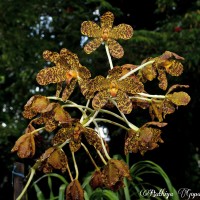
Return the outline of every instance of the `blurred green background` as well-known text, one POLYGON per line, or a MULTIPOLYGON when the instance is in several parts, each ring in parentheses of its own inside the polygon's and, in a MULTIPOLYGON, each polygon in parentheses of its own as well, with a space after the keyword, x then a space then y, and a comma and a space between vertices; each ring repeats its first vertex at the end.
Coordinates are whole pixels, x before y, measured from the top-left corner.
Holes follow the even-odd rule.
MULTIPOLYGON (((127 41, 119 41, 124 48, 125 54, 121 60, 113 59, 114 65, 120 65, 128 63, 136 64, 140 64, 144 58, 161 55, 166 50, 174 52, 185 58, 184 64, 184 71, 181 77, 172 77, 169 81, 171 85, 178 83, 191 85, 186 91, 191 97, 191 101, 188 106, 179 108, 174 114, 167 116, 165 121, 169 124, 163 130, 163 138, 165 143, 160 145, 158 149, 147 153, 143 156, 137 154, 131 155, 130 162, 149 159, 160 165, 166 172, 177 189, 183 187, 190 188, 195 192, 200 192, 200 154, 199 150, 200 146, 199 125, 199 113, 200 97, 199 93, 200 81, 199 77, 200 71, 200 0, 140 0, 136 1, 126 0, 87 0, 83 1, 79 0, 74 1, 66 0, 48 0, 44 1, 36 0, 0 0, 0 110, 0 197, 5 196, 9 199, 12 199, 12 172, 13 164, 16 160, 28 164, 29 160, 23 161, 18 159, 16 155, 10 152, 16 140, 24 131, 28 123, 22 116, 23 106, 32 95, 37 94, 48 94, 53 95, 55 90, 54 86, 41 87, 37 83, 35 79, 37 73, 46 64, 42 57, 42 52, 47 49, 53 51, 59 51, 64 47, 75 53, 79 56, 81 64, 88 67, 91 71, 93 76, 106 72, 108 63, 104 48, 101 46, 98 50, 88 56, 83 52, 82 37, 80 30, 81 23, 86 20, 99 20, 99 14, 101 15, 106 11, 114 12, 115 18, 114 24, 125 23, 130 24, 134 29, 134 34, 133 38, 127 41)), ((113 155, 120 152, 114 152, 120 144, 117 134, 113 134, 110 143, 112 147, 111 152, 113 155)), ((162 91, 150 87, 149 92, 152 93, 156 92, 162 94, 162 91)), ((134 117, 140 121, 143 116, 137 117, 135 112, 134 117)))

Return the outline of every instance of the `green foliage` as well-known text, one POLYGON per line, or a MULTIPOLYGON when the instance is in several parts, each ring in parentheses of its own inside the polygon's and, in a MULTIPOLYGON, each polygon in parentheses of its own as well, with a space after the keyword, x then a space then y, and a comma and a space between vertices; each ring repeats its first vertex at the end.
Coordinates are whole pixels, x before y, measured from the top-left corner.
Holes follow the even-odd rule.
MULTIPOLYGON (((133 178, 134 176, 135 183, 134 180, 131 184, 133 188, 137 191, 141 191, 145 189, 144 188, 147 190, 145 186, 146 185, 148 189, 148 185, 150 184, 150 187, 154 186, 153 187, 158 191, 163 189, 163 188, 167 188, 169 193, 173 195, 172 199, 178 200, 179 198, 179 197, 176 190, 173 186, 168 176, 160 166, 155 163, 151 161, 146 160, 144 161, 140 161, 134 164, 130 169, 130 171, 133 178), (163 182, 164 181, 166 185, 162 187, 161 187, 157 185, 157 186, 147 182, 146 184, 143 177, 143 176, 147 175, 148 173, 148 175, 153 174, 153 176, 157 175, 163 178, 163 182)), ((165 197, 167 197, 166 195, 165 197)))
POLYGON ((49 190, 48 193, 49 197, 47 198, 53 200, 53 199, 64 200, 65 198, 66 186, 67 188, 68 183, 64 177, 60 175, 55 173, 50 173, 52 174, 47 174, 41 177, 33 183, 33 186, 35 190, 36 194, 38 200, 43 200, 47 199, 44 197, 47 196, 46 191, 46 187, 44 192, 42 190, 39 185, 40 185, 40 181, 47 178, 47 183, 45 182, 43 182, 43 184, 48 185, 49 190), (59 189, 56 192, 58 191, 58 196, 56 196, 54 195, 55 189, 52 189, 55 187, 59 189), (58 182, 59 180, 59 186, 57 187, 51 182, 58 182))

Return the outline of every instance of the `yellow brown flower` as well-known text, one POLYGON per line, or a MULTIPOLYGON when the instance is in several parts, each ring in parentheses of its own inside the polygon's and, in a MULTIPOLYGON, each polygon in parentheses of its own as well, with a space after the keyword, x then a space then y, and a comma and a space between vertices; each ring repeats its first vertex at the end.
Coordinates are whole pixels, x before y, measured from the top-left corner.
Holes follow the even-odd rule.
POLYGON ((66 193, 66 199, 69 200, 84 200, 84 192, 82 187, 80 183, 77 179, 75 179, 67 186, 66 193))
POLYGON ((97 150, 101 151, 102 149, 101 141, 95 130, 91 129, 93 128, 89 128, 83 127, 83 126, 80 122, 76 121, 73 122, 68 124, 67 123, 66 127, 61 128, 52 139, 52 144, 55 145, 61 144, 65 142, 65 141, 69 139, 69 146, 71 151, 74 152, 78 151, 80 149, 81 145, 82 135, 84 135, 86 139, 89 144, 94 146, 97 150))
POLYGON ((37 132, 34 132, 34 134, 31 133, 36 130, 35 129, 31 124, 29 124, 25 131, 25 134, 24 134, 20 137, 18 139, 15 143, 14 147, 12 148, 11 152, 15 152, 16 151, 18 156, 21 158, 30 158, 34 156, 35 154, 35 141, 34 139, 37 132))
POLYGON ((167 51, 165 51, 162 55, 155 58, 149 58, 145 59, 142 63, 143 64, 149 61, 154 61, 153 63, 146 66, 140 70, 138 74, 142 81, 145 82, 148 80, 151 81, 155 78, 157 77, 159 81, 159 87, 164 90, 166 90, 168 86, 168 82, 167 78, 166 73, 170 74, 172 76, 179 76, 182 74, 183 70, 183 66, 179 60, 184 60, 184 58, 178 55, 173 52, 167 51))
POLYGON ((42 154, 39 160, 41 163, 40 170, 43 170, 44 173, 48 173, 53 171, 53 169, 57 169, 63 171, 61 172, 65 172, 67 168, 68 162, 67 156, 61 148, 54 147, 50 147, 42 154))
POLYGON ((138 80, 140 79, 130 77, 121 80, 119 79, 122 75, 122 68, 120 67, 114 67, 113 69, 109 71, 107 78, 102 77, 104 76, 99 76, 95 77, 94 84, 94 93, 98 92, 94 97, 92 101, 92 105, 95 110, 97 110, 101 108, 107 104, 109 100, 109 98, 115 98, 115 100, 120 111, 124 113, 125 114, 129 114, 132 110, 132 103, 129 97, 129 95, 133 95, 139 92, 144 92, 144 88, 143 84, 138 80))
POLYGON ((107 165, 104 166, 102 172, 102 177, 103 183, 105 186, 107 188, 111 190, 117 191, 118 190, 124 186, 123 182, 124 178, 131 180, 131 177, 128 165, 122 160, 112 159, 110 159, 107 164, 107 165))
POLYGON ((174 92, 174 90, 182 88, 187 88, 190 86, 186 85, 181 85, 177 84, 172 86, 171 86, 166 94, 164 99, 160 99, 152 98, 151 102, 149 104, 149 112, 152 120, 154 120, 156 118, 160 121, 158 122, 162 122, 166 115, 174 113, 177 107, 180 106, 185 106, 189 103, 191 98, 190 97, 187 93, 182 91, 176 92, 174 92))
POLYGON ((84 46, 84 51, 88 54, 89 54, 96 50, 103 42, 107 44, 110 52, 112 56, 116 58, 120 58, 124 55, 124 51, 122 46, 115 40, 119 39, 123 39, 126 40, 131 38, 133 34, 133 29, 130 25, 124 24, 120 24, 117 26, 113 27, 114 17, 113 13, 108 11, 101 16, 100 21, 100 26, 96 23, 92 21, 84 21, 81 25, 81 33, 86 36, 94 38, 88 43, 84 46))
POLYGON ((185 106, 190 102, 191 98, 186 92, 181 91, 177 92, 173 92, 175 89, 180 88, 187 88, 190 86, 188 85, 184 85, 176 84, 169 88, 168 92, 166 94, 166 99, 172 102, 174 105, 179 106, 185 106))
POLYGON ((89 183, 92 188, 95 189, 99 187, 103 187, 104 186, 103 179, 103 175, 100 169, 96 170, 95 170, 92 175, 91 179, 89 183))
POLYGON ((37 124, 45 124, 45 130, 49 132, 50 132, 56 129, 58 125, 67 124, 65 123, 70 123, 72 119, 71 118, 70 114, 58 103, 50 103, 42 112, 39 117, 32 120, 32 123, 37 124))
POLYGON ((125 154, 132 153, 130 152, 137 153, 139 150, 142 156, 145 152, 149 150, 152 150, 158 147, 159 147, 158 142, 163 143, 163 141, 160 136, 161 134, 161 130, 159 129, 161 127, 163 127, 167 125, 167 123, 153 122, 149 122, 145 124, 137 131, 135 131, 131 129, 128 132, 128 136, 125 141, 125 143, 124 150, 125 154), (160 127, 158 128, 154 128, 154 126, 158 127, 160 127))
POLYGON ((81 83, 86 79, 90 78, 91 75, 89 70, 85 67, 81 65, 79 61, 78 56, 67 49, 63 48, 62 50, 61 48, 60 54, 47 50, 43 52, 43 57, 48 61, 52 62, 56 65, 52 67, 47 67, 43 69, 38 73, 36 78, 37 82, 41 85, 47 85, 51 83, 57 83, 57 89, 56 96, 59 96, 61 91, 62 91, 62 87, 63 83, 65 83, 65 87, 62 93, 62 98, 63 100, 67 100, 69 96, 70 96, 74 89, 77 81, 81 83))
POLYGON ((44 96, 39 95, 35 95, 31 97, 26 104, 25 104, 23 113, 22 113, 25 118, 31 119, 39 113, 41 113, 46 109, 50 102, 49 102, 48 98, 47 98, 44 96))

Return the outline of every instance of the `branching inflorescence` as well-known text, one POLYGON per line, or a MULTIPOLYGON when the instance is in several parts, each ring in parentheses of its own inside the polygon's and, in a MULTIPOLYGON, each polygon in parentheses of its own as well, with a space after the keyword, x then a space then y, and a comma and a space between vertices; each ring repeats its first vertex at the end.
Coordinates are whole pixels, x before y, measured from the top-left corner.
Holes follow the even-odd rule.
MULTIPOLYGON (((174 113, 178 106, 185 106, 190 102, 190 96, 185 92, 179 90, 182 88, 188 88, 188 85, 174 85, 169 88, 165 95, 153 95, 146 92, 144 86, 147 82, 157 78, 159 82, 158 87, 164 91, 168 88, 167 74, 174 76, 182 75, 183 69, 181 62, 184 58, 170 51, 166 51, 160 56, 153 58, 148 58, 142 61, 141 65, 126 64, 113 67, 111 56, 117 58, 123 57, 124 51, 122 47, 116 40, 121 39, 127 40, 131 38, 133 34, 133 28, 126 24, 121 24, 113 27, 114 15, 110 12, 105 12, 100 19, 100 26, 92 21, 84 21, 81 26, 81 33, 86 36, 93 39, 84 46, 84 51, 89 54, 96 50, 102 43, 105 47, 110 66, 106 77, 99 75, 92 78, 89 69, 81 65, 78 56, 65 48, 61 49, 59 53, 46 50, 43 54, 44 60, 54 63, 54 67, 47 67, 41 70, 37 75, 36 80, 40 85, 57 84, 56 95, 48 97, 40 95, 35 95, 30 98, 24 107, 23 116, 30 120, 25 132, 16 142, 11 151, 16 152, 20 158, 30 158, 34 157, 37 147, 35 140, 41 133, 46 132, 52 133, 51 145, 37 160, 31 171, 33 174, 37 170, 43 170, 44 173, 49 173, 56 169, 64 172, 68 172, 71 183, 67 186, 66 195, 70 200, 75 196, 79 199, 83 199, 83 192, 79 180, 79 171, 74 154, 83 147, 91 160, 95 168, 93 175, 90 182, 93 188, 102 187, 112 190, 117 190, 123 187, 123 178, 131 179, 128 166, 124 161, 111 158, 107 150, 108 146, 100 135, 98 126, 99 121, 106 122, 121 127, 127 134, 124 144, 124 154, 141 152, 142 156, 146 151, 156 149, 163 141, 161 138, 161 128, 168 124, 163 121, 166 115, 174 113), (151 121, 146 123, 142 126, 138 127, 128 120, 125 115, 129 114, 138 107, 149 110, 151 121), (69 100, 75 87, 79 87, 80 91, 87 101, 86 105, 81 105, 69 100), (86 144, 82 142, 83 136, 88 144, 93 146, 102 161, 102 165, 98 166, 89 151, 86 144), (68 146, 68 150, 71 154, 75 169, 75 177, 72 176, 65 151, 63 149, 64 146, 68 146), (71 117, 68 107, 80 110, 82 114, 81 119, 71 117), (100 118, 102 112, 112 116, 112 119, 100 118), (112 107, 118 108, 113 112, 112 107), (117 122, 121 119, 121 123, 117 122)), ((18 198, 18 200, 23 196, 23 192, 18 198)))

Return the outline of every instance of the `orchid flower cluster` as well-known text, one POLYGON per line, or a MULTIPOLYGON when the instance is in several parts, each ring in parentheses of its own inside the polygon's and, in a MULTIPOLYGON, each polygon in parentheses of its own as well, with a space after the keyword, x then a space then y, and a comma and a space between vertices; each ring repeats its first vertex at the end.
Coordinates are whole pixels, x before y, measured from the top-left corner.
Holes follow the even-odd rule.
MULTIPOLYGON (((51 133, 52 135, 49 148, 38 158, 31 170, 28 186, 36 170, 41 170, 45 173, 50 173, 54 170, 61 170, 62 173, 68 172, 70 183, 66 189, 66 199, 84 199, 84 192, 79 181, 79 168, 77 164, 75 156, 77 151, 84 149, 89 157, 94 167, 94 171, 90 183, 93 188, 101 187, 116 191, 124 186, 123 181, 124 178, 131 179, 128 165, 122 160, 111 158, 109 154, 109 146, 105 140, 101 137, 98 122, 110 123, 114 126, 119 126, 127 134, 124 138, 124 151, 125 155, 139 152, 143 155, 147 151, 157 148, 163 141, 161 138, 161 128, 167 125, 164 121, 166 115, 174 113, 178 106, 184 106, 188 104, 190 100, 190 96, 185 92, 179 89, 190 87, 186 85, 175 84, 168 89, 168 74, 172 76, 180 76, 183 71, 183 66, 181 62, 184 58, 170 51, 166 51, 160 56, 143 60, 140 65, 129 64, 125 64, 121 66, 113 66, 112 57, 119 59, 123 57, 124 53, 123 47, 116 40, 120 39, 129 40, 133 35, 133 29, 130 25, 122 24, 113 27, 114 15, 110 12, 105 12, 100 19, 100 25, 92 21, 84 21, 81 25, 81 33, 91 39, 84 47, 84 51, 89 54, 96 50, 102 43, 105 47, 108 59, 110 65, 106 77, 99 75, 92 78, 89 69, 81 64, 77 55, 66 48, 62 48, 59 53, 46 50, 43 53, 43 58, 47 61, 53 63, 54 67, 46 67, 38 72, 36 79, 38 83, 43 86, 50 84, 57 84, 55 96, 49 96, 35 95, 30 98, 24 107, 23 116, 30 120, 25 132, 16 142, 11 151, 16 153, 21 158, 33 158, 37 150, 37 145, 35 141, 40 134, 51 133), (125 116, 132 113, 136 108, 149 110, 151 121, 146 123, 139 128, 125 116), (165 95, 153 95, 146 92, 144 84, 157 78, 158 80, 158 87, 164 91, 168 90, 165 95), (70 100, 71 95, 77 86, 82 94, 85 98, 86 105, 80 105, 70 100), (98 165, 88 149, 87 145, 92 145, 98 156, 102 162, 102 165, 98 165), (74 164, 75 172, 73 177, 65 150, 68 149, 74 164), (77 109, 82 113, 80 118, 71 117, 69 109, 77 109), (106 113, 122 123, 108 119, 100 117, 102 113, 106 113), (113 113, 113 108, 117 108, 113 113)), ((18 200, 24 195, 22 194, 18 198, 18 200)))

